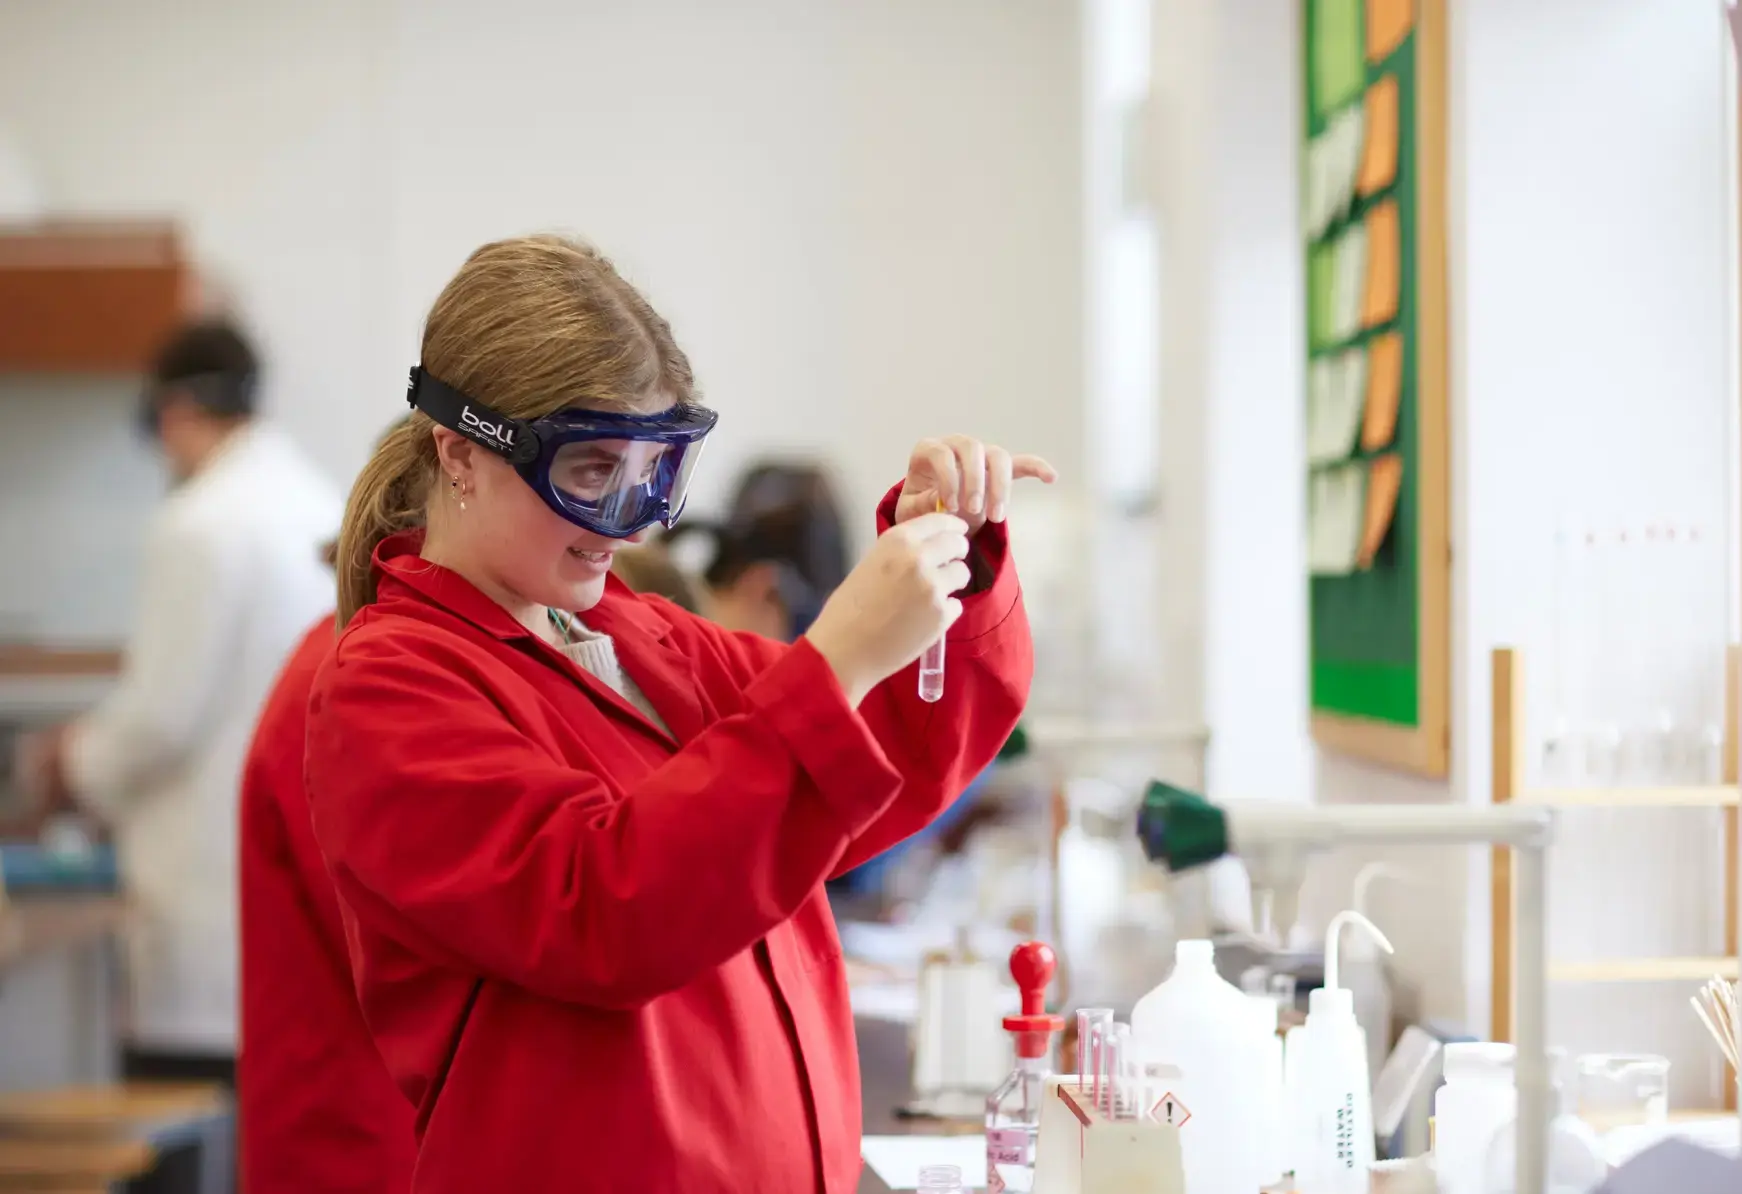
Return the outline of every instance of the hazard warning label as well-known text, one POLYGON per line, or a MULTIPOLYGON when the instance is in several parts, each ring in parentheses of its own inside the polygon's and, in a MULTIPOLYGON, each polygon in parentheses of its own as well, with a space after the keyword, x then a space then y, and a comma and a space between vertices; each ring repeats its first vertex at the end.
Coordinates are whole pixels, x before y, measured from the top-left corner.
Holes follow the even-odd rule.
POLYGON ((1189 1121, 1191 1113, 1180 1099, 1173 1092, 1168 1092, 1150 1109, 1149 1116, 1155 1121, 1169 1124, 1177 1128, 1189 1121))

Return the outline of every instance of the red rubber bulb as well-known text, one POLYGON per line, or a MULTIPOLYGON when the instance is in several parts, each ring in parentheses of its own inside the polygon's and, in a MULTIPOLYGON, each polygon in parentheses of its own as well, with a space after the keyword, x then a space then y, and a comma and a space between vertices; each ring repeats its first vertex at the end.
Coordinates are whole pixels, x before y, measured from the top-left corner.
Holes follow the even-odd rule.
POLYGON ((1003 1018, 1003 1026, 1013 1033, 1018 1056, 1028 1058, 1043 1057, 1049 1049, 1051 1034, 1062 1031, 1064 1024, 1063 1017, 1045 1012, 1045 992, 1056 971, 1057 959, 1053 949, 1045 943, 1030 941, 1015 946, 1010 957, 1010 972, 1021 994, 1022 1014, 1003 1018))
POLYGON ((1045 993, 1056 971, 1057 965, 1056 953, 1045 942, 1032 941, 1019 944, 1012 951, 1009 962, 1010 972, 1021 994, 1023 1015, 1036 1015, 1045 1011, 1045 993))

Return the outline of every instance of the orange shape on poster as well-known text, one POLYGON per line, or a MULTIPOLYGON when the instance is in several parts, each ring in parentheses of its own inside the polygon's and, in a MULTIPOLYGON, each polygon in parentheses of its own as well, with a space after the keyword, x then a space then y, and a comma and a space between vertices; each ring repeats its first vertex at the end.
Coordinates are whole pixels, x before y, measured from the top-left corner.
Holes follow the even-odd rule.
POLYGON ((1379 63, 1388 57, 1400 46, 1411 30, 1414 18, 1414 0, 1366 0, 1365 18, 1366 36, 1366 58, 1369 63, 1379 63))
POLYGON ((1367 390, 1360 444, 1362 452, 1375 452, 1390 446, 1395 435, 1402 388, 1404 347, 1401 334, 1394 331, 1375 337, 1368 345, 1367 390))
POLYGON ((1388 199, 1370 210, 1365 220, 1367 260, 1366 276, 1361 309, 1361 327, 1368 328, 1384 324, 1395 318, 1398 312, 1401 280, 1401 230, 1397 201, 1388 199))
POLYGON ((1365 513, 1362 538, 1356 566, 1363 570, 1370 569, 1391 527, 1398 502, 1404 466, 1400 455, 1390 454, 1373 459, 1369 464, 1365 513))
POLYGON ((1362 196, 1370 196, 1390 186, 1396 180, 1399 148, 1399 84, 1396 76, 1387 74, 1377 81, 1366 92, 1364 102, 1364 147, 1357 180, 1357 192, 1362 196))

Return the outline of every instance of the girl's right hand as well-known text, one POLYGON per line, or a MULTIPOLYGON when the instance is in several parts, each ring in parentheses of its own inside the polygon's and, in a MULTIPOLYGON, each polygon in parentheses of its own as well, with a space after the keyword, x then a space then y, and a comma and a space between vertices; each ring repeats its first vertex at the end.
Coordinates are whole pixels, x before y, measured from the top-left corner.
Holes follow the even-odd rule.
POLYGON ((968 526, 964 520, 950 513, 929 513, 889 529, 831 595, 804 637, 828 662, 855 707, 875 685, 918 658, 961 615, 961 602, 952 596, 970 583, 968 526))

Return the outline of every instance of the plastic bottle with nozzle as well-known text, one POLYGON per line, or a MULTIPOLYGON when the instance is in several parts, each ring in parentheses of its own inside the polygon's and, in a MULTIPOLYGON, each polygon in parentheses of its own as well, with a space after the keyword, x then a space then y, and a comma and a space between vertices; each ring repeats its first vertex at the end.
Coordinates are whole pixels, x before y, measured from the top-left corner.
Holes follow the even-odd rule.
POLYGON ((1393 947, 1383 933, 1361 913, 1349 909, 1333 917, 1326 931, 1324 985, 1310 993, 1307 1023, 1289 1036, 1289 1102, 1295 1114, 1301 1116, 1295 1184, 1316 1194, 1368 1194, 1376 1156, 1372 1112, 1371 1085, 1366 1054, 1366 1039, 1356 1018, 1352 993, 1339 984, 1339 935, 1345 926, 1354 924, 1372 936, 1387 954, 1393 947))
MULTIPOLYGON (((1341 984, 1351 992, 1355 1016, 1366 1038, 1370 1082, 1375 1080, 1390 1051, 1393 1007, 1389 968, 1376 940, 1367 933, 1343 934, 1338 961, 1341 984)), ((1352 909, 1372 921, 1369 897, 1374 881, 1383 878, 1406 884, 1414 881, 1410 873, 1390 863, 1376 862, 1363 866, 1354 879, 1352 909)))

